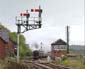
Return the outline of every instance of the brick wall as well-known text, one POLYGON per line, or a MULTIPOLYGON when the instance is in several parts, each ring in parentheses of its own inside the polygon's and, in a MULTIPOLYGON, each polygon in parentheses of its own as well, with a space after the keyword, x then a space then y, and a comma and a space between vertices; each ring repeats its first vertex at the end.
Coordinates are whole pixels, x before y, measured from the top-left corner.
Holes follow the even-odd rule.
POLYGON ((0 57, 1 59, 5 58, 6 54, 5 56, 5 43, 0 37, 0 57))
POLYGON ((64 50, 61 50, 57 51, 53 50, 55 51, 52 51, 52 56, 53 58, 58 57, 60 57, 62 55, 66 55, 68 53, 64 50))

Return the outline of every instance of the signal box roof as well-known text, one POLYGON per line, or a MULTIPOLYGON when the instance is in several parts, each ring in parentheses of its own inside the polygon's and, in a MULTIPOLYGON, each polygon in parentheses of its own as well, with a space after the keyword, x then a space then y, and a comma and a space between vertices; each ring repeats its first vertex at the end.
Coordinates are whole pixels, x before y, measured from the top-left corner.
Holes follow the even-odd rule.
POLYGON ((52 45, 67 45, 67 43, 61 39, 58 39, 58 40, 51 44, 52 45))

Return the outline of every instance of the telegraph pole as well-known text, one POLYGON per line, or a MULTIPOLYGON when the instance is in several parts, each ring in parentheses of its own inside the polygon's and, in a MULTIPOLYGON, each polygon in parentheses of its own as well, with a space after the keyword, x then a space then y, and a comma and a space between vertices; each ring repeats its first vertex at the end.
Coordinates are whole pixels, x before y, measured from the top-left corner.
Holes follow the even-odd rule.
POLYGON ((41 28, 41 21, 42 23, 41 18, 42 10, 40 6, 39 5, 39 9, 31 9, 31 12, 38 12, 38 17, 34 17, 31 19, 30 14, 29 14, 27 9, 26 12, 27 13, 21 13, 19 17, 16 17, 16 21, 17 29, 17 63, 19 63, 20 59, 19 51, 20 45, 20 34, 30 30, 41 28), (24 27, 24 31, 22 31, 21 27, 24 27), (34 23, 31 24, 29 23, 30 21, 34 23), (35 18, 39 19, 37 20, 35 20, 35 18), (36 25, 35 23, 36 21, 36 25))
POLYGON ((69 53, 69 26, 67 26, 67 53, 69 53))
POLYGON ((39 44, 41 44, 41 48, 40 48, 42 52, 42 42, 39 44))
POLYGON ((40 54, 42 58, 43 55, 43 51, 42 47, 43 43, 41 41, 40 46, 41 44, 40 50, 40 54))

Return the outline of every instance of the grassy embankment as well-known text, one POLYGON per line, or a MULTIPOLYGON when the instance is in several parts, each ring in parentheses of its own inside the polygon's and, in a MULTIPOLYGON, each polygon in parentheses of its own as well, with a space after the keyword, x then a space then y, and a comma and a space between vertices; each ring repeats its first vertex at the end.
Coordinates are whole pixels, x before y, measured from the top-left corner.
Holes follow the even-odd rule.
POLYGON ((73 69, 85 69, 85 62, 84 64, 85 59, 81 58, 83 57, 78 56, 76 57, 68 57, 63 60, 59 61, 52 61, 52 63, 59 65, 67 66, 72 68, 73 69))

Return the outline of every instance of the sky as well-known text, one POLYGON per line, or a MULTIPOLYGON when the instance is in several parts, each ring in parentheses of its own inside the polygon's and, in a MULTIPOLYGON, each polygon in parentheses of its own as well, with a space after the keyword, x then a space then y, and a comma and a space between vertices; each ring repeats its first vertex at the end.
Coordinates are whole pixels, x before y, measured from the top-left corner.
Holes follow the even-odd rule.
POLYGON ((16 32, 17 30, 15 17, 20 15, 20 13, 25 12, 26 12, 27 9, 28 11, 29 12, 31 16, 35 16, 36 18, 37 14, 38 13, 33 13, 29 10, 33 8, 38 8, 39 6, 40 5, 43 10, 42 15, 42 28, 40 29, 32 30, 28 31, 23 34, 24 35, 26 39, 26 43, 30 44, 31 46, 34 43, 38 43, 40 45, 42 41, 43 45, 43 49, 47 49, 47 47, 50 51, 50 44, 55 41, 59 39, 60 38, 66 41, 66 27, 67 25, 70 26, 69 33, 70 31, 70 44, 75 44, 84 45, 84 0, 0 0, 0 23, 2 24, 8 28, 13 32, 14 31, 16 32))

